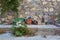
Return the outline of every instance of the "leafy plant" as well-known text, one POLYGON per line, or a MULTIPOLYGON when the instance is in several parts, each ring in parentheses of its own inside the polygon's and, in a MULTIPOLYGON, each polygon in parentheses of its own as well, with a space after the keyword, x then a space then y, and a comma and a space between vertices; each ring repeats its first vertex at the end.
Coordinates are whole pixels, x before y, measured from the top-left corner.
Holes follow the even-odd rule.
POLYGON ((3 11, 1 11, 3 15, 6 11, 7 12, 12 11, 18 13, 18 8, 20 4, 20 2, 24 1, 22 0, 1 0, 1 5, 2 9, 1 10, 3 11))
POLYGON ((21 24, 22 25, 18 27, 17 28, 15 24, 12 28, 12 31, 13 35, 18 36, 30 35, 35 35, 29 30, 28 29, 26 24, 21 24))

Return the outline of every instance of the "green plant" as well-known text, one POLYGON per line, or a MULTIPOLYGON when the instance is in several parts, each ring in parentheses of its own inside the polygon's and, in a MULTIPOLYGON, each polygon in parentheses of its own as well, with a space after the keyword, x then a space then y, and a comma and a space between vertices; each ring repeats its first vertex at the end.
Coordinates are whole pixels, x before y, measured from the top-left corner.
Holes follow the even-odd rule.
POLYGON ((24 18, 15 18, 13 21, 13 25, 11 29, 12 29, 12 34, 16 36, 20 36, 27 35, 35 35, 31 32, 33 31, 30 31, 27 27, 27 26, 24 21, 24 18))
POLYGON ((17 28, 18 27, 14 26, 12 27, 12 31, 13 35, 18 36, 22 36, 25 31, 25 30, 27 26, 25 28, 25 25, 23 25, 24 27, 21 26, 17 28))
POLYGON ((26 24, 22 24, 22 25, 18 27, 17 28, 15 24, 12 28, 12 34, 16 36, 20 36, 29 35, 35 35, 29 30, 28 29, 26 24))
POLYGON ((1 11, 3 15, 6 11, 7 12, 12 11, 17 13, 18 16, 18 8, 20 4, 20 2, 24 1, 22 0, 1 0, 1 5, 2 9, 1 10, 3 11, 1 11))

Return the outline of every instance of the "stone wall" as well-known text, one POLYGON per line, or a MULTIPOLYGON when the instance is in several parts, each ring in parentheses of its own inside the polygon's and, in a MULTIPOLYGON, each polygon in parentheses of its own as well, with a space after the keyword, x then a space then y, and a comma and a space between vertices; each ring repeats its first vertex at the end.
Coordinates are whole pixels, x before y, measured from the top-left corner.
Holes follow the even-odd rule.
MULTIPOLYGON (((43 14, 55 15, 55 16, 59 14, 59 7, 60 3, 59 5, 60 1, 58 0, 24 0, 20 6, 18 7, 19 11, 18 10, 19 16, 18 14, 19 18, 21 15, 24 17, 28 16, 37 17, 37 19, 40 23, 41 21, 40 17, 44 15, 43 14)), ((4 15, 5 15, 5 14, 4 13, 4 15)), ((13 14, 13 16, 14 16, 14 15, 13 14)))
MULTIPOLYGON (((59 7, 58 9, 60 1, 58 0, 24 0, 22 4, 21 5, 20 7, 19 5, 19 16, 23 15, 21 16, 25 17, 28 16, 37 17, 37 19, 40 23, 41 22, 41 18, 39 18, 43 16, 43 14, 56 16, 57 19, 57 16, 56 15, 60 14, 58 13, 59 7)), ((54 20, 55 20, 55 19, 54 18, 54 20)))
POLYGON ((33 15, 37 16, 43 14, 43 13, 52 15, 56 13, 56 9, 54 9, 58 7, 57 6, 60 1, 56 0, 55 1, 51 0, 44 0, 46 1, 42 0, 24 0, 22 5, 23 5, 22 11, 23 10, 25 15, 29 15, 33 16, 33 15))

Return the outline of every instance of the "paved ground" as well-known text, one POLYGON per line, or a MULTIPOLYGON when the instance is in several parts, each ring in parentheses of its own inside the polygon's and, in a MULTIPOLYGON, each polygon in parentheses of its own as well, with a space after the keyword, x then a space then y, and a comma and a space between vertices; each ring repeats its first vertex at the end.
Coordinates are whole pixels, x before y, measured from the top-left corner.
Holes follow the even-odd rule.
POLYGON ((45 37, 46 38, 42 37, 44 36, 38 35, 31 37, 23 37, 25 36, 19 37, 15 37, 13 36, 9 33, 4 33, 6 34, 1 34, 0 36, 0 40, 60 40, 60 36, 56 36, 52 35, 54 36, 50 35, 45 37))

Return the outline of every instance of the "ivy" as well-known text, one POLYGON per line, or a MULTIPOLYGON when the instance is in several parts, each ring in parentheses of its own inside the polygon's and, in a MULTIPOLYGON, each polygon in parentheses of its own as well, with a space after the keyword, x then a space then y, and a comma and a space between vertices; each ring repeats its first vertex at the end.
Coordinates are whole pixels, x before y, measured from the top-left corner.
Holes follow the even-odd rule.
POLYGON ((24 0, 1 0, 1 3, 2 7, 1 5, 2 9, 1 8, 2 12, 1 10, 2 14, 7 11, 7 12, 11 10, 12 11, 18 13, 18 8, 20 4, 19 2, 22 2, 24 0))

